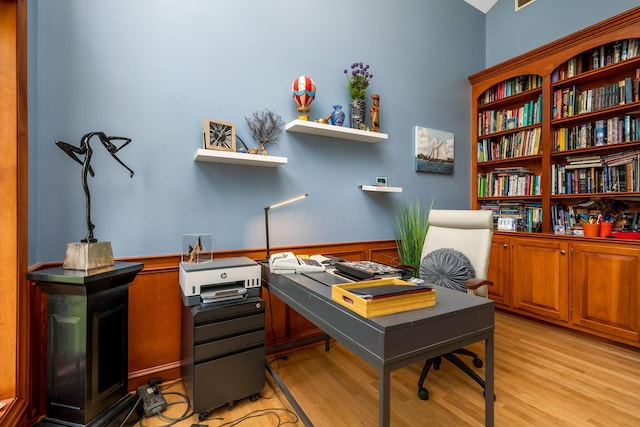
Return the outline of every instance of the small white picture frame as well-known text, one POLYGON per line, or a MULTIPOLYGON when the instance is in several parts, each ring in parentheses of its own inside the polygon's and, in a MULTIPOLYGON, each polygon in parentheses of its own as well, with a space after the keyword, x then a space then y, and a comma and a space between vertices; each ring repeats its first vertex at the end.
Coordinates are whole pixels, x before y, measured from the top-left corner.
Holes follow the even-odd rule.
POLYGON ((516 219, 511 217, 499 217, 498 220, 497 225, 497 229, 503 231, 516 231, 516 219))

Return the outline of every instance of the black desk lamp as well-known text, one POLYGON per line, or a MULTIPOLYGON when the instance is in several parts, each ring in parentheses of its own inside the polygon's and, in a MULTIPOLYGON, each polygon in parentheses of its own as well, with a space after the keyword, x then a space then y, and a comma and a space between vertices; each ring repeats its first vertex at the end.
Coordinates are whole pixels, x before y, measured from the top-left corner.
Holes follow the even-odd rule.
POLYGON ((295 202, 304 198, 308 197, 308 194, 302 194, 297 196, 296 196, 286 200, 279 202, 273 204, 264 208, 265 216, 266 243, 266 259, 268 260, 270 256, 269 233, 269 228, 268 213, 270 209, 275 208, 291 203, 295 202))

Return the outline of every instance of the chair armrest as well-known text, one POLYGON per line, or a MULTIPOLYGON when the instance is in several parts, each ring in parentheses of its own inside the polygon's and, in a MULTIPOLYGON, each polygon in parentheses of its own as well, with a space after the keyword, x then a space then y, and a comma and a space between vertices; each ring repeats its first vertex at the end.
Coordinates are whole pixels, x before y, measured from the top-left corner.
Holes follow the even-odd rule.
POLYGON ((474 290, 474 291, 481 287, 486 285, 488 286, 492 286, 493 282, 489 280, 485 279, 473 278, 472 278, 465 280, 464 285, 470 290, 474 290))

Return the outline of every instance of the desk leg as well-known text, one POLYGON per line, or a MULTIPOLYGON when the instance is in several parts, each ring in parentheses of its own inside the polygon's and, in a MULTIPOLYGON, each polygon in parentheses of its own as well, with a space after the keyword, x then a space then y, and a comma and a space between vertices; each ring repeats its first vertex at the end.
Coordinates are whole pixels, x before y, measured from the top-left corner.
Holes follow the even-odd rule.
POLYGON ((391 369, 388 367, 383 367, 381 371, 379 371, 379 427, 390 427, 390 379, 391 369))
POLYGON ((280 388, 285 395, 291 405, 293 406, 294 410, 300 418, 303 423, 305 427, 313 427, 313 424, 297 401, 291 393, 277 373, 277 372, 273 370, 270 364, 266 361, 266 368, 276 383, 280 388))
POLYGON ((485 427, 493 427, 494 423, 494 332, 491 331, 490 336, 485 341, 485 427))

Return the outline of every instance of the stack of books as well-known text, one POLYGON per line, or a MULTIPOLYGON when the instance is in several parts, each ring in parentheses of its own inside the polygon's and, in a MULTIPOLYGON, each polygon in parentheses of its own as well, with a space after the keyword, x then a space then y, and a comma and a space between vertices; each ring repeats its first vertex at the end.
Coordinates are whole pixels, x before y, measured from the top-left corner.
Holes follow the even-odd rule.
POLYGON ((345 261, 335 263, 336 273, 343 275, 350 279, 358 281, 361 280, 365 280, 386 278, 401 278, 403 273, 402 269, 371 261, 345 261))

